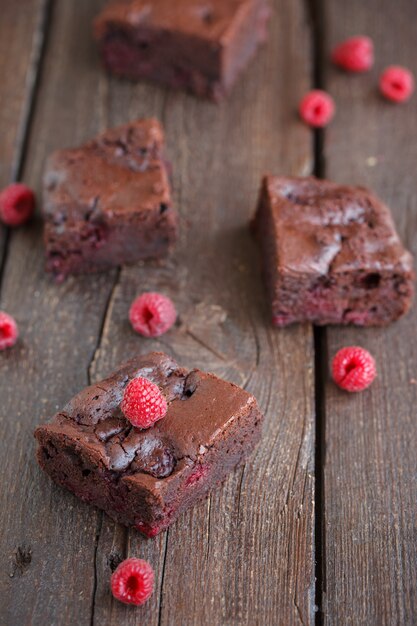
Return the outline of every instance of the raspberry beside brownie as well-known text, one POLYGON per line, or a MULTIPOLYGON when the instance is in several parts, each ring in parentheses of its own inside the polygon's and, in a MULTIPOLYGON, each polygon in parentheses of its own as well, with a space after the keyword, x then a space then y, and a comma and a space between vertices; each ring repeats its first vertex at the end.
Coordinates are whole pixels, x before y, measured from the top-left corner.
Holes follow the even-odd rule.
POLYGON ((107 5, 95 20, 94 31, 106 69, 115 74, 132 79, 148 79, 171 87, 184 89, 203 97, 219 100, 229 92, 241 72, 255 52, 259 44, 266 39, 266 25, 270 13, 268 0, 185 0, 115 0, 107 5))
POLYGON ((55 482, 69 489, 80 498, 103 509, 114 519, 126 525, 135 527, 147 536, 153 536, 169 526, 180 513, 205 496, 237 466, 245 460, 260 438, 263 417, 253 396, 233 384, 198 370, 187 371, 164 353, 155 353, 139 356, 124 364, 106 379, 81 391, 49 423, 38 427, 34 435, 39 442, 38 457, 39 464, 55 482), (133 427, 123 414, 121 407, 125 389, 131 380, 142 376, 157 385, 167 402, 167 414, 145 430, 133 427))
POLYGON ((266 176, 263 181, 257 211, 254 222, 255 232, 261 246, 263 267, 271 304, 273 323, 278 326, 307 321, 317 324, 355 324, 361 326, 386 325, 408 312, 412 302, 414 273, 412 256, 403 246, 395 229, 389 209, 374 195, 363 187, 343 186, 313 177, 299 178, 266 176))
POLYGON ((172 205, 170 188, 167 171, 163 156, 164 137, 161 125, 154 119, 136 121, 107 131, 78 148, 59 150, 52 154, 47 161, 44 178, 44 193, 43 210, 45 221, 45 240, 47 260, 47 270, 62 278, 69 274, 86 273, 105 270, 111 267, 140 260, 165 256, 176 239, 178 216, 172 205))

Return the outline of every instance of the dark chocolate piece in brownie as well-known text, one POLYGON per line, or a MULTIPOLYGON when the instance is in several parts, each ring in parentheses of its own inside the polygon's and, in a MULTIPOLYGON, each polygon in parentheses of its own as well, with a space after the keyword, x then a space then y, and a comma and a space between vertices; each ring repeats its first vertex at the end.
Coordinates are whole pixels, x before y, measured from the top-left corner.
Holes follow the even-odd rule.
POLYGON ((94 31, 105 67, 114 74, 132 79, 148 79, 175 88, 182 88, 199 96, 219 100, 230 91, 238 76, 255 52, 259 44, 266 39, 266 26, 270 12, 267 0, 152 0, 117 0, 109 3, 95 20, 94 31))
POLYGON ((354 324, 362 326, 384 325, 395 320, 408 311, 412 302, 414 273, 412 257, 402 244, 396 231, 389 209, 374 195, 363 187, 344 186, 312 177, 300 178, 266 176, 263 181, 254 226, 262 251, 263 267, 271 304, 273 323, 278 326, 307 321, 317 324, 354 324))
POLYGON ((153 536, 170 525, 180 513, 205 496, 237 466, 245 460, 260 438, 262 417, 254 397, 242 389, 213 375, 197 370, 187 371, 163 353, 151 353, 128 361, 106 379, 85 389, 77 395, 53 418, 51 423, 39 426, 35 433, 39 446, 37 456, 40 465, 56 483, 69 489, 80 498, 103 509, 114 519, 126 525, 135 527, 147 536, 153 536), (125 387, 131 379, 138 376, 146 377, 157 385, 168 401, 168 410, 165 417, 146 430, 140 430, 132 426, 122 414, 120 407, 125 387))
POLYGON ((47 269, 60 278, 73 274, 101 271, 111 267, 140 260, 165 256, 176 239, 178 216, 172 205, 169 181, 163 154, 164 137, 161 125, 154 119, 136 121, 107 131, 78 148, 59 150, 52 154, 47 161, 44 179, 43 211, 45 219, 45 240, 47 260, 47 269))

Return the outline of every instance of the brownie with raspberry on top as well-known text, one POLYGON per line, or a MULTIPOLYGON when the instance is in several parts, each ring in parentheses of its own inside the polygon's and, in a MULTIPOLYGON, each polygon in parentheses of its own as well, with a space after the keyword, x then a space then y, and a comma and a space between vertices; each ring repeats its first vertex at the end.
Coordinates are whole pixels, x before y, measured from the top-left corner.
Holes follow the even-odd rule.
POLYGON ((37 456, 39 464, 55 482, 71 491, 82 500, 103 509, 114 519, 125 525, 134 527, 148 537, 153 537, 166 528, 185 510, 204 497, 246 459, 260 438, 263 418, 254 396, 237 386, 198 369, 186 370, 165 354, 153 352, 133 359, 121 366, 107 378, 83 390, 55 415, 50 423, 39 426, 34 433, 39 445, 37 456))
POLYGON ((270 15, 269 0, 152 0, 114 0, 106 5, 94 22, 94 32, 105 68, 112 73, 132 80, 145 79, 174 88, 185 90, 199 96, 218 101, 228 94, 239 76, 267 35, 266 26, 270 15))
POLYGON ((280 327, 297 322, 311 322, 317 324, 354 324, 360 326, 382 326, 394 321, 407 312, 411 305, 414 288, 413 257, 404 247, 397 233, 388 207, 366 188, 341 185, 312 177, 299 178, 266 176, 263 180, 254 225, 254 229, 261 248, 263 268, 269 297, 273 324, 280 327))
POLYGON ((47 161, 44 178, 43 211, 45 222, 44 234, 48 269, 60 280, 70 274, 76 274, 103 271, 115 266, 134 263, 140 260, 164 257, 169 252, 176 239, 177 233, 178 215, 172 204, 169 175, 164 155, 164 132, 157 119, 142 119, 105 131, 79 148, 58 150, 51 155, 47 161))

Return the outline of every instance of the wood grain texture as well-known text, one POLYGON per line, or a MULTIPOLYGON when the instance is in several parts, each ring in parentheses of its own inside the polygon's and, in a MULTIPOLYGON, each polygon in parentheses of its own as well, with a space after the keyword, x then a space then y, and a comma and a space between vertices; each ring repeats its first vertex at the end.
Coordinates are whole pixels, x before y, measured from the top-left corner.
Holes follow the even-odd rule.
POLYGON ((312 332, 307 326, 281 332, 271 329, 255 250, 247 225, 254 208, 262 172, 303 172, 311 166, 310 133, 298 123, 293 109, 309 82, 309 37, 302 2, 276 1, 270 43, 258 56, 228 102, 218 107, 177 93, 112 80, 109 92, 109 119, 113 125, 139 115, 158 115, 166 126, 169 157, 173 162, 175 199, 182 215, 181 238, 174 257, 163 265, 122 269, 112 296, 101 342, 92 366, 92 376, 98 380, 122 360, 151 349, 165 350, 187 366, 204 368, 246 387, 256 395, 267 416, 263 441, 244 469, 235 473, 209 499, 183 516, 168 532, 149 542, 133 531, 125 531, 104 516, 96 560, 98 582, 93 624, 108 625, 141 623, 171 625, 284 625, 314 623, 313 498, 314 397, 312 332), (130 554, 148 558, 156 568, 157 591, 150 602, 137 613, 112 600, 108 592, 109 563, 130 554), (128 308, 134 296, 146 289, 165 292, 175 300, 180 314, 178 325, 164 337, 150 342, 133 334, 127 321, 128 308))
POLYGON ((302 1, 276 0, 270 45, 261 52, 239 84, 229 102, 219 107, 149 86, 107 80, 99 68, 90 33, 91 18, 104 2, 97 0, 80 3, 56 0, 53 4, 44 61, 23 174, 25 180, 39 191, 44 158, 54 148, 79 143, 102 128, 145 115, 158 115, 167 127, 169 157, 173 160, 175 197, 182 215, 181 237, 175 256, 163 265, 139 266, 101 276, 72 279, 58 287, 44 273, 40 221, 15 233, 9 248, 1 295, 2 306, 17 318, 23 335, 15 350, 0 354, 0 419, 3 429, 0 450, 3 473, 0 496, 0 526, 9 530, 1 535, 0 615, 5 624, 62 625, 112 624, 251 625, 312 624, 314 620, 313 473, 314 422, 313 351, 311 328, 305 326, 280 332, 271 330, 255 247, 248 232, 248 220, 254 209, 261 174, 268 170, 289 173, 309 171, 312 158, 309 132, 298 123, 293 113, 296 103, 309 84, 309 34, 302 1), (210 370, 244 386, 257 397, 267 416, 262 444, 246 466, 229 478, 224 487, 182 518, 168 532, 151 541, 125 529, 50 483, 35 465, 32 432, 35 425, 52 414, 91 379, 105 375, 124 358, 153 349, 164 349, 184 364, 210 370), (144 289, 157 289, 173 296, 180 314, 178 326, 158 341, 146 341, 133 334, 126 319, 132 297, 144 289), (150 559, 156 571, 157 590, 150 602, 138 612, 113 601, 108 589, 111 567, 128 554, 150 559))
MULTIPOLYGON (((22 161, 24 143, 28 126, 36 81, 38 75, 39 59, 43 42, 45 21, 48 5, 47 0, 23 0, 19 3, 5 0, 0 6, 1 15, 0 24, 0 118, 0 188, 15 180, 19 173, 22 161)), ((6 244, 6 228, 0 224, 0 280, 6 244)))
MULTIPOLYGON (((416 624, 417 615, 417 567, 416 538, 417 467, 416 446, 417 430, 416 411, 417 395, 416 334, 417 310, 415 306, 412 315, 384 330, 335 329, 328 332, 329 360, 341 346, 356 344, 363 345, 376 357, 379 376, 369 391, 356 395, 349 395, 338 391, 329 381, 326 387, 325 522, 326 538, 326 590, 324 607, 327 625, 350 624, 372 626, 416 624)), ((417 75, 415 44, 417 36, 416 5, 412 0, 395 2, 370 0, 365 3, 355 0, 348 3, 326 2, 329 46, 351 34, 366 33, 375 40, 376 63, 372 73, 362 76, 346 76, 334 69, 328 70, 327 87, 337 100, 337 116, 326 134, 326 175, 341 182, 370 185, 391 207, 399 230, 407 246, 417 253, 417 185, 415 173, 417 158, 417 100, 415 96, 407 105, 398 106, 382 101, 377 90, 378 75, 386 65, 397 63, 406 65, 417 75)))
POLYGON ((20 144, 26 121, 27 111, 30 107, 30 98, 38 67, 38 60, 43 35, 42 26, 46 5, 45 0, 22 0, 22 2, 2 2, 1 7, 0 34, 0 127, 1 131, 0 154, 0 187, 14 178, 21 155, 20 144))
MULTIPOLYGON (((97 527, 100 519, 96 511, 87 509, 69 494, 55 488, 37 467, 34 456, 33 429, 39 421, 48 417, 88 382, 88 367, 100 333, 102 317, 111 288, 108 276, 73 279, 61 286, 55 285, 45 273, 40 219, 15 232, 9 246, 1 295, 2 307, 15 316, 21 329, 21 339, 14 349, 0 354, 0 421, 2 429, 0 456, 2 463, 0 526, 3 530, 0 537, 1 570, 0 579, 0 621, 8 626, 32 624, 36 625, 89 624, 94 586, 94 556, 97 527)), ((44 159, 51 149, 84 139, 104 125, 103 82, 90 37, 90 21, 101 3, 97 2, 80 3, 56 2, 51 17, 50 29, 23 176, 25 180, 39 192, 44 159)))

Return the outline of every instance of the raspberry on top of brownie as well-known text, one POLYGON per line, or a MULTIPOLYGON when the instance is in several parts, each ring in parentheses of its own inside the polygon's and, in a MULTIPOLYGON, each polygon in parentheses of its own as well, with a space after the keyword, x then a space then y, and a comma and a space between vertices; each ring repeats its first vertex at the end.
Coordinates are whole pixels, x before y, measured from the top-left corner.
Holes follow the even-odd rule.
POLYGON ((260 438, 263 417, 253 396, 236 385, 199 370, 186 370, 165 354, 156 352, 134 358, 121 366, 107 378, 81 391, 49 423, 38 427, 35 434, 39 444, 38 459, 40 465, 56 483, 65 487, 82 499, 103 509, 113 518, 126 525, 135 527, 147 536, 153 536, 169 526, 180 513, 205 496, 235 468, 245 460, 260 438))

